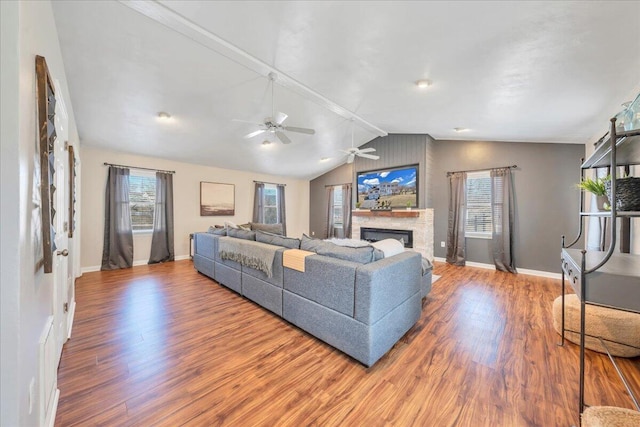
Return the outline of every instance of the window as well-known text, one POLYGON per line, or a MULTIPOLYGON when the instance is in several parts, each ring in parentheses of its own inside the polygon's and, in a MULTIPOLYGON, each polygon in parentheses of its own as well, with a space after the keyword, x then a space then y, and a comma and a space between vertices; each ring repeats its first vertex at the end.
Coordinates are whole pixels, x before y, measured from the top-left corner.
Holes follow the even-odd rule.
POLYGON ((343 224, 343 211, 342 207, 343 193, 341 184, 334 187, 333 196, 333 223, 335 228, 342 228, 343 224))
POLYGON ((263 212, 264 224, 274 224, 278 223, 278 215, 277 192, 277 186, 272 184, 264 184, 264 191, 263 212))
POLYGON ((491 179, 489 170, 488 171, 472 172, 467 173, 466 186, 466 208, 467 214, 465 228, 465 236, 475 238, 485 238, 490 239, 492 236, 492 219, 491 196, 491 179))
POLYGON ((134 232, 153 231, 154 212, 155 208, 156 182, 155 173, 146 173, 142 171, 137 171, 131 170, 129 180, 129 196, 132 228, 134 232))

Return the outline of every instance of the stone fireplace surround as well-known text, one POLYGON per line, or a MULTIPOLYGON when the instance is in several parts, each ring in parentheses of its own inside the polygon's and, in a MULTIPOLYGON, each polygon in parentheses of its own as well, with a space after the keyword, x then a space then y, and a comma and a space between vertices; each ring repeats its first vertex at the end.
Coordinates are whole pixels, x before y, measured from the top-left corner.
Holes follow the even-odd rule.
POLYGON ((361 227, 400 230, 409 230, 413 231, 413 250, 421 253, 423 257, 432 262, 434 257, 433 228, 433 209, 414 209, 412 210, 382 211, 354 210, 352 213, 352 238, 360 239, 361 227))

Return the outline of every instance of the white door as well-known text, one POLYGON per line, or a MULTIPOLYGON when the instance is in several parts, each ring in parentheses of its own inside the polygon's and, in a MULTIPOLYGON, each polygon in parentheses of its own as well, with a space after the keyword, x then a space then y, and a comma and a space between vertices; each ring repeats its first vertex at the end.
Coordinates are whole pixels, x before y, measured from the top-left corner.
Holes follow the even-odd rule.
POLYGON ((54 291, 53 307, 54 323, 54 330, 56 342, 56 366, 58 365, 62 351, 62 347, 68 337, 67 315, 68 309, 67 292, 68 272, 68 237, 67 233, 68 221, 68 208, 66 194, 69 180, 68 171, 68 154, 66 148, 68 137, 68 118, 59 87, 56 83, 55 127, 57 135, 54 146, 55 190, 53 201, 55 212, 54 222, 55 226, 55 247, 53 265, 54 291))

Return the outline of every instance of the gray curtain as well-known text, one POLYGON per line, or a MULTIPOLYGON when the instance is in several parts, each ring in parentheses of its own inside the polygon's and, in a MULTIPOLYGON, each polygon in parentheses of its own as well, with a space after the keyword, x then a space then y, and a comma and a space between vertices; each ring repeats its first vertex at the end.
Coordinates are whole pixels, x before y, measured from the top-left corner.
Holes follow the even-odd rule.
POLYGON ((264 183, 256 182, 255 184, 254 201, 252 222, 257 223, 263 223, 264 221, 263 203, 264 199, 264 183))
POLYGON ((132 267, 133 259, 133 236, 129 200, 129 169, 109 166, 105 200, 105 219, 103 251, 101 270, 111 270, 132 267))
POLYGON ((448 221, 446 261, 451 264, 461 266, 465 266, 465 233, 466 211, 466 172, 456 172, 449 175, 449 200, 448 221))
POLYGON ((174 226, 173 203, 173 175, 169 173, 156 172, 156 193, 152 240, 150 253, 149 264, 159 263, 174 260, 174 226))
POLYGON ((494 263, 497 270, 506 272, 517 273, 514 259, 513 234, 515 213, 514 212, 513 187, 511 173, 511 168, 503 168, 499 169, 492 169, 490 172, 492 186, 491 191, 492 219, 492 242, 494 263))
POLYGON ((327 215, 327 233, 326 237, 329 238, 335 237, 335 227, 333 211, 334 209, 334 200, 335 186, 328 186, 327 189, 328 206, 327 215))
POLYGON ((278 214, 278 218, 277 222, 282 224, 283 235, 285 236, 287 235, 286 226, 286 216, 285 193, 285 185, 279 184, 277 186, 277 198, 278 214))
POLYGON ((352 230, 351 221, 352 199, 351 184, 344 184, 342 187, 342 202, 343 222, 343 226, 344 238, 350 238, 352 230))

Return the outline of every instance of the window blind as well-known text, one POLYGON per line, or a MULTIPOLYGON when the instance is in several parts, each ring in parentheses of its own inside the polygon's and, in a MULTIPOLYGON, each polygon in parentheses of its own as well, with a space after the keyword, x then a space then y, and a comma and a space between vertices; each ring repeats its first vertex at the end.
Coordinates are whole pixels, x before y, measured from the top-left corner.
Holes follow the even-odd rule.
POLYGON ((491 237, 492 229, 491 187, 491 179, 489 171, 483 171, 479 172, 471 172, 467 174, 466 189, 466 206, 467 214, 465 228, 465 234, 470 237, 491 237))

